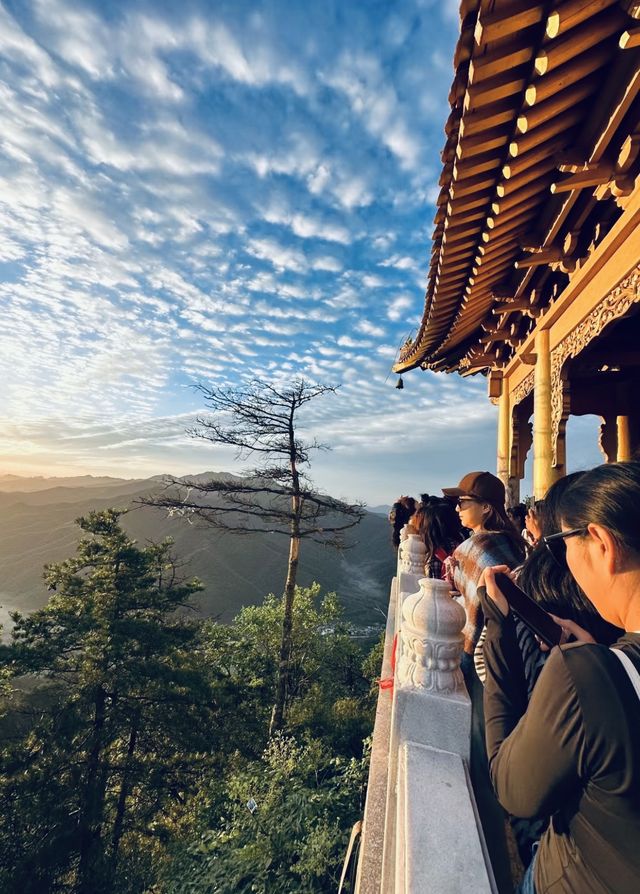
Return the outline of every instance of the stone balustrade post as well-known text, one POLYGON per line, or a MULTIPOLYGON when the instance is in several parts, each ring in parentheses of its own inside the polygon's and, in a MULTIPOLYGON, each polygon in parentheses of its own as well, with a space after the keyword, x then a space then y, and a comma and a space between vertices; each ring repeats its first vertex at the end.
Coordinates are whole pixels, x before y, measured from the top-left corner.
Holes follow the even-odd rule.
POLYGON ((398 684, 402 687, 411 687, 442 694, 453 695, 466 692, 460 666, 463 638, 462 631, 466 618, 464 608, 451 598, 448 584, 440 580, 424 578, 419 581, 420 590, 404 599, 402 606, 401 632, 397 671, 398 684))
POLYGON ((396 576, 399 577, 402 569, 403 553, 404 547, 408 537, 409 533, 409 528, 406 523, 400 531, 400 543, 398 548, 397 559, 397 569, 396 576))
POLYGON ((426 557, 426 548, 423 539, 417 533, 409 533, 402 545, 401 560, 401 571, 420 576, 424 575, 424 569, 426 557))

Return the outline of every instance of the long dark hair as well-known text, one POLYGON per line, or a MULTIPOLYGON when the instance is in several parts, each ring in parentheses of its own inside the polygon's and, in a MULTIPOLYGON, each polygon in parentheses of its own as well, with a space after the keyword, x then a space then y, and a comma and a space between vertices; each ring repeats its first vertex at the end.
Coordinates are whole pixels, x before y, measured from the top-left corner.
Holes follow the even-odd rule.
POLYGON ((620 548, 629 555, 640 556, 640 461, 630 461, 604 464, 584 473, 563 495, 559 508, 559 517, 565 525, 571 528, 586 528, 589 523, 596 523, 607 529, 620 548))
POLYGON ((421 536, 426 546, 426 564, 430 563, 438 549, 443 549, 447 554, 451 554, 454 548, 460 544, 467 536, 455 509, 448 500, 435 497, 428 497, 426 501, 420 503, 412 520, 412 525, 421 536))
POLYGON ((400 532, 414 514, 416 506, 416 502, 414 498, 410 497, 402 497, 394 503, 389 514, 389 520, 392 526, 392 542, 396 550, 399 546, 400 542, 400 532))
POLYGON ((483 518, 483 528, 488 533, 501 533, 506 535, 509 539, 514 549, 515 556, 520 561, 524 561, 526 554, 526 544, 520 533, 516 529, 513 523, 507 514, 505 508, 494 504, 488 504, 490 508, 489 514, 483 518))
MULTIPOLYGON (((589 631, 600 642, 610 644, 620 636, 620 630, 602 619, 593 605, 566 567, 560 566, 543 544, 539 543, 530 554, 522 566, 518 579, 519 586, 548 611, 560 617, 572 620, 589 631)), ((537 511, 543 537, 559 531, 564 517, 562 510, 569 491, 581 484, 589 472, 576 472, 559 479, 547 491, 544 501, 537 511)), ((589 500, 593 499, 593 491, 589 490, 589 500)))
POLYGON ((508 507, 506 511, 508 516, 520 533, 525 526, 525 521, 527 510, 525 504, 519 503, 514 506, 508 507))

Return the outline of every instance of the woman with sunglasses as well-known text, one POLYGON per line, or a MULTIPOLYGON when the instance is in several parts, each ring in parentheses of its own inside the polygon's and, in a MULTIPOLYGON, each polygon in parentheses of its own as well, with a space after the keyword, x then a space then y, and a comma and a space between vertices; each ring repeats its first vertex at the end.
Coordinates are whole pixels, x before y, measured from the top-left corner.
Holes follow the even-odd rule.
MULTIPOLYGON (((583 476, 586 472, 576 472, 563 477, 553 484, 547 492, 544 501, 538 501, 537 520, 539 527, 539 541, 518 571, 517 582, 524 591, 550 613, 575 622, 590 633, 596 641, 610 645, 620 637, 623 631, 605 621, 577 583, 567 567, 564 537, 553 534, 560 529, 560 503, 566 491, 583 476)), ((541 651, 537 643, 524 624, 516 620, 519 642, 522 650, 529 697, 548 654, 541 651)))
POLYGON ((463 597, 467 620, 463 631, 464 639, 462 666, 468 688, 472 687, 475 676, 473 665, 473 653, 482 631, 483 619, 476 589, 485 568, 498 564, 514 568, 522 562, 525 556, 525 543, 506 513, 504 485, 497 477, 488 472, 472 472, 464 476, 457 487, 442 489, 446 497, 457 497, 457 511, 462 526, 472 531, 470 537, 457 547, 453 555, 453 587, 463 597))
POLYGON ((562 529, 543 538, 549 548, 557 551, 560 541, 565 545, 567 565, 575 580, 605 620, 627 631, 613 649, 599 644, 572 620, 559 623, 579 640, 553 649, 527 705, 522 663, 512 615, 490 568, 485 574, 486 589, 479 590, 488 625, 484 649, 487 674, 484 694, 485 724, 491 776, 499 801, 512 815, 528 817, 550 814, 552 819, 519 890, 525 894, 636 894, 640 889, 640 637, 640 462, 603 465, 581 476, 565 491, 558 506, 562 529))

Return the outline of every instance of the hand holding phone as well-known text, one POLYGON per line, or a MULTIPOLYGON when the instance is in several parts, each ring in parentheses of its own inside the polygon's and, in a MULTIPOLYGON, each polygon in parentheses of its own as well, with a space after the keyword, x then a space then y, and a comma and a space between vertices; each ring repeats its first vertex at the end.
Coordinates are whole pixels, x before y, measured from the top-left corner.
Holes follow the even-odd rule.
POLYGON ((494 575, 495 584, 504 596, 510 609, 528 626, 537 637, 550 647, 557 645, 562 641, 563 630, 544 609, 515 584, 508 575, 498 570, 494 575))

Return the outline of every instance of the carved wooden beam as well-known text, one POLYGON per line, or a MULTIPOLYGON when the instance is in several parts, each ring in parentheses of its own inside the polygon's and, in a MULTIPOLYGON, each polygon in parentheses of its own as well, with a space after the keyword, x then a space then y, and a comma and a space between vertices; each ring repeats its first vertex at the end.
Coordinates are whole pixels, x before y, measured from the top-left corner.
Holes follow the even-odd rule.
POLYGON ((490 209, 492 214, 499 214, 507 212, 521 204, 526 202, 541 192, 540 184, 534 181, 528 187, 524 188, 517 193, 495 200, 491 205, 490 209))
POLYGON ((552 193, 568 192, 576 189, 580 189, 591 186, 596 186, 610 181, 613 173, 613 165, 606 161, 595 164, 586 166, 584 170, 570 174, 563 179, 552 183, 550 189, 552 193))
POLYGON ((531 41, 526 38, 516 39, 509 43, 509 49, 505 52, 504 45, 486 53, 471 60, 469 66, 468 84, 472 85, 523 65, 531 64, 531 41))
POLYGON ((593 73, 571 87, 562 90, 557 94, 531 108, 517 117, 516 128, 519 133, 524 134, 560 115, 568 109, 571 109, 596 91, 600 80, 598 73, 593 73))
POLYGON ((515 266, 519 269, 530 267, 545 265, 550 263, 559 261, 562 257, 562 251, 560 247, 556 246, 552 246, 543 249, 517 261, 515 266))
POLYGON ((622 173, 626 173, 634 164, 640 152, 640 132, 636 131, 625 139, 620 150, 617 160, 617 169, 622 173))
POLYGON ((611 50, 607 45, 600 47, 596 47, 591 52, 573 60, 570 65, 559 69, 555 73, 539 78, 525 89, 525 106, 531 107, 552 97, 572 84, 579 81, 608 63, 611 58, 611 50))
POLYGON ((496 192, 499 198, 503 198, 506 196, 519 191, 524 186, 526 186, 533 182, 537 182, 541 191, 544 191, 549 181, 543 179, 555 169, 555 160, 551 157, 529 168, 521 173, 504 180, 496 185, 496 192))
POLYGON ((624 31, 619 40, 619 45, 621 49, 631 49, 640 46, 640 27, 637 27, 624 31))
POLYGON ((588 2, 584 0, 569 0, 551 13, 546 21, 545 33, 548 38, 554 39, 580 24, 616 2, 616 0, 592 0, 588 2))
POLYGON ((469 85, 464 100, 463 106, 465 113, 472 108, 481 112, 482 108, 517 95, 524 89, 529 75, 529 66, 523 65, 514 68, 506 68, 499 73, 487 79, 473 85, 469 85))
POLYGON ((506 144, 511 133, 511 127, 506 125, 500 128, 496 128, 488 134, 480 134, 466 138, 458 142, 456 153, 457 157, 462 159, 480 155, 487 151, 500 148, 506 144))
POLYGON ((486 344, 496 341, 503 341, 511 338, 511 333, 510 329, 505 329, 499 330, 497 329, 492 331, 488 331, 478 339, 479 343, 486 344))
POLYGON ((538 2, 533 4, 517 2, 512 4, 512 9, 507 16, 505 9, 495 13, 487 13, 479 17, 475 27, 474 36, 475 43, 478 45, 507 37, 542 21, 544 14, 544 4, 538 2))
POLYGON ((461 122, 459 132, 461 137, 466 137, 483 132, 487 129, 503 125, 512 121, 513 115, 513 103, 510 101, 504 101, 496 102, 469 113, 465 117, 461 122))
POLYGON ((501 170, 502 175, 505 179, 509 179, 520 174, 532 166, 543 162, 551 166, 555 166, 555 159, 559 151, 566 146, 566 138, 562 133, 555 138, 535 147, 529 151, 516 157, 511 159, 508 163, 504 164, 501 170))
POLYGON ((520 299, 509 303, 499 303, 492 311, 493 314, 509 314, 517 312, 522 313, 532 318, 537 318, 542 312, 542 308, 532 305, 529 301, 520 299))
POLYGON ((515 158, 544 143, 561 133, 565 133, 583 118, 583 110, 579 107, 572 107, 563 114, 556 117, 526 133, 509 143, 509 156, 515 158))
POLYGON ((547 74, 566 62, 578 57, 617 32, 622 28, 626 20, 621 10, 619 15, 614 12, 602 19, 588 20, 557 39, 547 46, 536 55, 534 62, 535 71, 539 75, 547 74))

